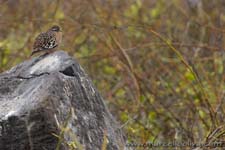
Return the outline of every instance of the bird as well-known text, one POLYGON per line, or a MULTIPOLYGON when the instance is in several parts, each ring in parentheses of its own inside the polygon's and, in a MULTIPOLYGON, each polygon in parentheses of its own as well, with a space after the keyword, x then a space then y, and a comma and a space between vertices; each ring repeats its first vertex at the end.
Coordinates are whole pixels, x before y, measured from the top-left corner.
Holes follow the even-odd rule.
POLYGON ((50 53, 56 49, 60 44, 62 40, 62 32, 60 26, 56 25, 53 25, 53 26, 46 31, 47 32, 41 33, 36 37, 33 45, 33 49, 31 55, 29 56, 32 56, 37 53, 42 52, 46 52, 46 54, 50 53))

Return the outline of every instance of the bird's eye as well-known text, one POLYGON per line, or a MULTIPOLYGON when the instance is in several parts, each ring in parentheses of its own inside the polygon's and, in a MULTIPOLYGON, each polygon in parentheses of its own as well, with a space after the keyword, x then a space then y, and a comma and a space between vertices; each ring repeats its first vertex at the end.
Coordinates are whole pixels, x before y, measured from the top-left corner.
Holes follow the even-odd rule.
POLYGON ((53 31, 57 31, 56 32, 60 31, 60 27, 56 26, 54 26, 49 30, 53 31))
POLYGON ((59 31, 59 28, 57 27, 52 28, 53 31, 59 31))

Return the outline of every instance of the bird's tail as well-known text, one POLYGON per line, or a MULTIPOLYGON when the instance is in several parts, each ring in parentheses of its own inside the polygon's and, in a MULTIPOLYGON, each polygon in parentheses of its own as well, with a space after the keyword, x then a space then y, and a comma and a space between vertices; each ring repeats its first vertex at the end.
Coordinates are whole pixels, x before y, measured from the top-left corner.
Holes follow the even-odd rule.
POLYGON ((34 49, 31 54, 30 57, 31 57, 40 50, 36 49, 34 49))
POLYGON ((37 53, 39 50, 35 49, 34 49, 28 58, 29 59, 31 59, 33 55, 37 53))

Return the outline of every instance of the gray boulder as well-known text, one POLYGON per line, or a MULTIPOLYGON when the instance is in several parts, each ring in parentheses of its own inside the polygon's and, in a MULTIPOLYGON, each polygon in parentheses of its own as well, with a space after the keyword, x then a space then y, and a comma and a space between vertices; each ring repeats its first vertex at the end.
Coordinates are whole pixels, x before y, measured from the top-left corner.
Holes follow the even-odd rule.
POLYGON ((59 51, 48 55, 43 55, 26 61, 1 74, 0 75, 0 150, 48 150, 89 149, 93 150, 104 149, 115 150, 120 149, 124 149, 125 143, 124 137, 122 132, 104 104, 103 100, 91 81, 77 62, 63 51, 59 51))

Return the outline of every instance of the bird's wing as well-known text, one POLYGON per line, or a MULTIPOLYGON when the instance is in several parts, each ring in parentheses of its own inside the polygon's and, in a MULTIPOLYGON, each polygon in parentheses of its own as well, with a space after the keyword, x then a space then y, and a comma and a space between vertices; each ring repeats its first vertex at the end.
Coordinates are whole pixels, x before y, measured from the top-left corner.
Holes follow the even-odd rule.
POLYGON ((33 47, 33 49, 38 51, 43 50, 51 49, 56 47, 57 45, 58 47, 58 43, 57 43, 55 34, 52 32, 45 32, 47 33, 43 33, 39 34, 35 40, 33 47))

